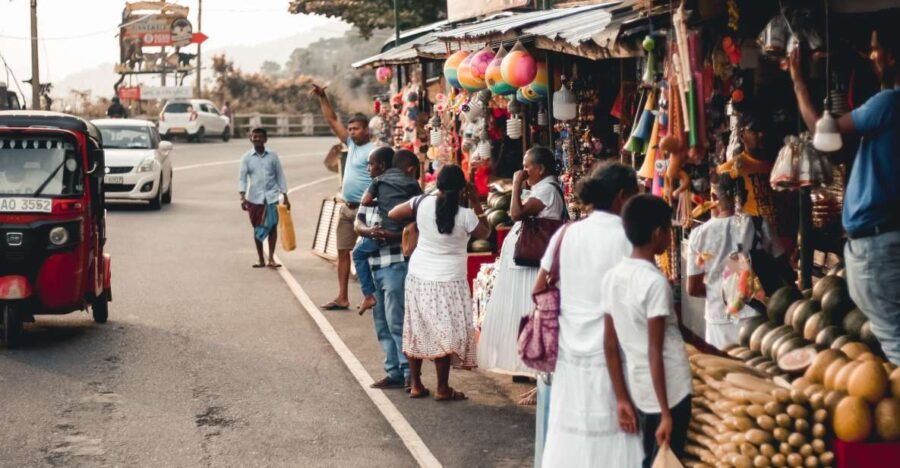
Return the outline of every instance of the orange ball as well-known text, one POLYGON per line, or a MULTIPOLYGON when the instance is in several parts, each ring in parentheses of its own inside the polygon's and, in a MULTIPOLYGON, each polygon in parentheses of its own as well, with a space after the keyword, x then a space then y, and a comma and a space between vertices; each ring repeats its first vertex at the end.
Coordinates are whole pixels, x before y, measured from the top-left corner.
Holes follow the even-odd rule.
POLYGON ((743 101, 745 97, 744 93, 741 89, 737 89, 732 92, 732 94, 731 98, 733 102, 741 102, 743 101))

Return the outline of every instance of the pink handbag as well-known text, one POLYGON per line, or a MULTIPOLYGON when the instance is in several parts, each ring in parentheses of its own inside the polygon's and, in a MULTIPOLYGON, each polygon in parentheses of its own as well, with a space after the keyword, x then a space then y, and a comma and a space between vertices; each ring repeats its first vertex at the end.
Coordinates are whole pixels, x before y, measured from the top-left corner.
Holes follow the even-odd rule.
POLYGON ((530 368, 543 372, 553 372, 556 366, 558 351, 560 302, 561 298, 557 284, 559 276, 560 250, 565 231, 569 225, 562 228, 554 253, 553 263, 547 278, 547 286, 545 290, 532 295, 535 306, 532 314, 521 319, 518 340, 518 354, 523 363, 530 368))

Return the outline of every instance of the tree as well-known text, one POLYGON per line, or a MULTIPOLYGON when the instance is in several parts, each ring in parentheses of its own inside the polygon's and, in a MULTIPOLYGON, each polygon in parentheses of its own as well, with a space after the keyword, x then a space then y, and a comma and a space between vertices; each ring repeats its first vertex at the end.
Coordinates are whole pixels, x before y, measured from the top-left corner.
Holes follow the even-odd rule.
POLYGON ((279 63, 272 61, 268 60, 263 62, 261 66, 260 72, 265 75, 271 77, 279 77, 282 71, 282 67, 279 63))
MULTIPOLYGON (((339 18, 357 27, 364 38, 368 38, 377 29, 394 28, 393 5, 393 0, 290 0, 289 11, 294 14, 313 14, 339 18)), ((399 25, 401 30, 413 28, 438 21, 446 17, 446 0, 398 0, 399 25)))

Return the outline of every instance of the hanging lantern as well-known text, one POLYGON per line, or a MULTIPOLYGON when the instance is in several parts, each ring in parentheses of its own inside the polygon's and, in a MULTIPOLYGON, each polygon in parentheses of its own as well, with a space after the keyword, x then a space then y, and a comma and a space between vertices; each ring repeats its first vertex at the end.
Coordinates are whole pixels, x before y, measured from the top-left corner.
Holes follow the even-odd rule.
POLYGON ((495 57, 493 50, 489 47, 486 47, 473 55, 471 59, 471 72, 473 77, 478 80, 485 81, 488 67, 495 57))
POLYGON ((533 80, 528 86, 534 93, 542 98, 546 98, 548 95, 548 70, 546 62, 537 62, 537 72, 533 80))
POLYGON ((565 84, 562 84, 560 88, 553 96, 553 117, 557 120, 566 121, 575 119, 577 112, 577 102, 574 93, 571 92, 565 84))
POLYGON ((488 66, 485 73, 485 81, 491 92, 497 95, 509 95, 515 93, 515 88, 504 81, 501 72, 501 66, 503 59, 507 56, 507 51, 502 45, 488 66))
POLYGON ((386 84, 390 82, 393 77, 393 68, 385 66, 382 66, 376 69, 376 80, 382 84, 386 84))
POLYGON ((523 126, 521 118, 516 115, 514 115, 508 119, 506 123, 507 136, 511 139, 520 139, 522 135, 523 126))
POLYGON ((486 85, 483 79, 478 79, 473 73, 472 64, 472 60, 476 55, 471 54, 461 62, 457 70, 457 80, 466 91, 475 92, 485 88, 486 85))
POLYGON ((537 64, 534 58, 530 55, 521 42, 517 42, 501 62, 501 75, 504 81, 513 87, 520 88, 525 86, 533 81, 537 73, 537 64))
POLYGON ((458 80, 458 68, 463 61, 470 55, 468 51, 461 50, 452 54, 446 59, 443 70, 445 78, 450 86, 457 89, 463 88, 458 80))

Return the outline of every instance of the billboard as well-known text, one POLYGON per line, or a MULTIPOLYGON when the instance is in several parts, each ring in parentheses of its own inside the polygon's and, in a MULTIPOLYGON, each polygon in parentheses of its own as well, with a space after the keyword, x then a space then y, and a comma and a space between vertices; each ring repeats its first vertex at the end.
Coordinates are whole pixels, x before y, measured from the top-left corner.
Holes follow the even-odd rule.
POLYGON ((448 20, 455 21, 480 16, 512 8, 527 6, 531 0, 447 0, 448 20))
POLYGON ((142 46, 166 46, 183 47, 191 44, 192 26, 188 18, 164 14, 157 14, 141 18, 137 18, 133 21, 127 22, 121 29, 121 36, 123 40, 133 41, 138 39, 142 46))

